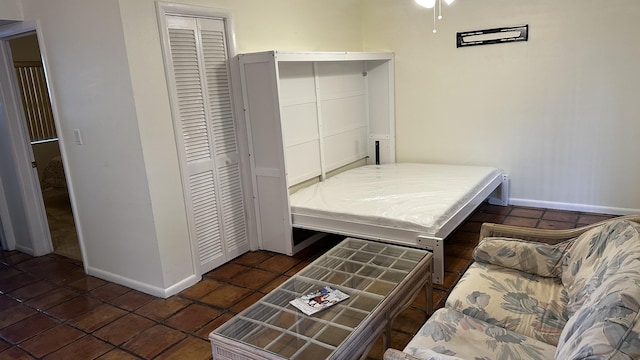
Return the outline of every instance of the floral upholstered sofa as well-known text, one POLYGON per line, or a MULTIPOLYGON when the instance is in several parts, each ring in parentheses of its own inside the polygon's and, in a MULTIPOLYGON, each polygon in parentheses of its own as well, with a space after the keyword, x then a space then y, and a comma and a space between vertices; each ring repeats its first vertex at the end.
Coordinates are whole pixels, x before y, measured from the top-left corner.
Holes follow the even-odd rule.
POLYGON ((539 230, 484 223, 480 237, 480 242, 473 254, 475 260, 449 295, 445 306, 434 313, 413 338, 402 352, 389 348, 384 355, 385 360, 403 359, 640 359, 640 216, 626 216, 573 230, 539 230))

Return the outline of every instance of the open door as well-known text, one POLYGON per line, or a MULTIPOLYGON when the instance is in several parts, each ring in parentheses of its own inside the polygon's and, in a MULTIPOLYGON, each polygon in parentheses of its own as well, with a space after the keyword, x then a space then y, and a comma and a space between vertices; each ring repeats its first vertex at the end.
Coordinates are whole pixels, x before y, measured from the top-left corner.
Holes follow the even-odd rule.
POLYGON ((36 32, 33 24, 20 23, 0 27, 0 83, 2 87, 0 98, 2 110, 0 120, 2 152, 14 156, 4 156, 0 163, 0 173, 5 200, 0 206, 7 211, 1 211, 4 241, 7 250, 17 250, 36 256, 54 252, 78 260, 82 258, 59 147, 57 133, 36 32))
POLYGON ((36 33, 32 33, 9 40, 14 67, 24 114, 25 124, 28 131, 28 139, 30 143, 36 171, 46 214, 53 252, 60 255, 77 260, 82 260, 68 189, 64 168, 49 95, 37 37, 36 33))

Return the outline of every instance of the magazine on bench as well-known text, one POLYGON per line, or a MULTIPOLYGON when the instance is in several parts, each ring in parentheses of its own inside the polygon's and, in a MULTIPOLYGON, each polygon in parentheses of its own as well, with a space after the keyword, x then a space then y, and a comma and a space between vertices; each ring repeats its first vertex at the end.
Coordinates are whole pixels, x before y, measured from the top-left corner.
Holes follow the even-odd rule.
POLYGON ((311 315, 320 311, 348 298, 350 296, 330 286, 325 286, 313 292, 290 301, 290 304, 302 311, 307 315, 311 315))

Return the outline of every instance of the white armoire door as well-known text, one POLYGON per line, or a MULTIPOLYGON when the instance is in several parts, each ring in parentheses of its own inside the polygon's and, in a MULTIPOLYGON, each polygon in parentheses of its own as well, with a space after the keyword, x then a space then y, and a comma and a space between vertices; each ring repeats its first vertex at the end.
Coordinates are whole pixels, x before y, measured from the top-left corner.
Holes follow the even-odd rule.
POLYGON ((192 242, 199 261, 201 274, 210 270, 249 250, 241 175, 240 160, 231 93, 229 63, 224 20, 175 16, 167 16, 169 46, 173 85, 172 104, 186 201, 192 242))

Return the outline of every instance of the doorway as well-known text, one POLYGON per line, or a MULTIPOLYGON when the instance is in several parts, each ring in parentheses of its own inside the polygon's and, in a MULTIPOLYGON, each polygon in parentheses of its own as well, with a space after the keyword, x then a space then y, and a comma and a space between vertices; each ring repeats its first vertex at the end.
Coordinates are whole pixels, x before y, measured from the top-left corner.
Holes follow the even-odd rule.
POLYGON ((35 32, 18 35, 6 40, 11 51, 11 57, 20 94, 16 94, 21 100, 25 132, 28 137, 25 141, 30 143, 33 161, 32 165, 37 169, 39 194, 42 198, 52 246, 54 253, 76 260, 81 261, 82 259, 62 158, 52 110, 37 36, 35 32))

